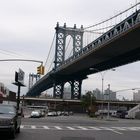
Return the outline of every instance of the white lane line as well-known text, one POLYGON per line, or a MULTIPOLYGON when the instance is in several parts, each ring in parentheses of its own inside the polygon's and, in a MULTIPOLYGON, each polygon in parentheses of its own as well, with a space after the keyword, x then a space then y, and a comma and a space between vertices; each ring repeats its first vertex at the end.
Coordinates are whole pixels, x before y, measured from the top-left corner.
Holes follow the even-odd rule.
POLYGON ((87 128, 80 126, 78 126, 76 127, 82 130, 89 130, 87 128))
POLYGON ((126 129, 122 127, 111 127, 111 128, 123 131, 127 130, 126 129))
POLYGON ((61 130, 62 130, 62 128, 58 126, 54 126, 56 129, 61 130))
POLYGON ((106 127, 98 127, 102 129, 100 130, 114 130, 112 128, 106 127))
POLYGON ((124 133, 121 133, 121 132, 114 130, 109 130, 115 133, 120 134, 120 135, 124 133))
POLYGON ((65 127, 71 130, 77 130, 75 128, 71 127, 65 127))
POLYGON ((23 129, 24 127, 24 125, 21 125, 20 128, 23 129))
POLYGON ((122 135, 120 134, 124 134, 120 132, 113 129, 112 130, 112 126, 111 128, 105 127, 99 127, 103 130, 112 131, 112 132, 122 135))
POLYGON ((36 129, 36 126, 32 125, 31 127, 32 129, 36 129))
POLYGON ((90 129, 95 130, 102 130, 102 129, 95 127, 89 127, 90 129))
POLYGON ((132 131, 138 131, 139 129, 131 127, 128 127, 130 128, 126 128, 132 131))
POLYGON ((51 129, 47 126, 43 126, 43 128, 48 130, 51 129))
POLYGON ((135 127, 121 127, 127 130, 135 131, 140 130, 140 129, 139 129, 135 127))
POLYGON ((140 130, 140 127, 132 127, 133 129, 140 130))

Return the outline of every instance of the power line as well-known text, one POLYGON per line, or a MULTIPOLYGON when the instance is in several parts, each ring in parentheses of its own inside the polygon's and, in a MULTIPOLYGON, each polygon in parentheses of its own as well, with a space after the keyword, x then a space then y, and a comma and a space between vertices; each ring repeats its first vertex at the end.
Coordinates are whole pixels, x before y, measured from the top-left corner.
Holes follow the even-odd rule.
MULTIPOLYGON (((11 53, 8 53, 8 51, 0 50, 0 52, 1 54, 8 55, 9 56, 10 55, 10 56, 17 56, 17 55, 14 54, 13 53, 11 54, 11 53)), ((20 56, 18 55, 18 56, 20 56)))
POLYGON ((20 55, 24 56, 25 55, 19 54, 17 53, 12 51, 0 49, 1 52, 0 53, 7 55, 16 56, 22 56, 20 55))

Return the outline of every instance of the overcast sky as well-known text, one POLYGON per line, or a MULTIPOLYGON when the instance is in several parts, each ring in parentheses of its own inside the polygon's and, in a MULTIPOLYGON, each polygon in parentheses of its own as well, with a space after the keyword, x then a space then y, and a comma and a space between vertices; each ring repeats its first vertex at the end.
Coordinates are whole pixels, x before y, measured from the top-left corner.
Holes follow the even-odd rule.
MULTIPOLYGON (((45 62, 55 32, 54 28, 55 28, 57 22, 59 22, 62 26, 65 22, 69 27, 73 27, 75 23, 79 28, 82 24, 85 27, 91 25, 108 18, 124 10, 134 4, 135 4, 136 0, 80 0, 31 0, 0 0, 0 59, 12 59, 16 58, 41 60, 41 61, 45 62)), ((107 71, 104 77, 104 89, 107 88, 107 84, 111 84, 111 89, 116 91, 122 89, 140 87, 140 80, 139 76, 140 62, 135 63, 124 66, 117 68, 115 72, 111 71, 107 71)), ((28 88, 28 77, 29 73, 36 73, 36 67, 40 65, 38 63, 22 62, 1 62, 0 73, 0 82, 3 82, 10 90, 17 91, 17 87, 11 84, 14 80, 14 72, 20 68, 25 71, 25 83, 28 88)), ((96 88, 101 89, 101 77, 100 73, 93 75, 89 76, 89 80, 84 80, 82 90, 92 90, 96 88)), ((122 93, 118 93, 128 98, 132 98, 132 91, 122 93)), ((22 88, 22 94, 26 94, 27 88, 22 88)), ((47 65, 48 66, 50 65, 52 58, 50 58, 47 65)), ((54 50, 51 54, 51 57, 53 57, 54 50)))

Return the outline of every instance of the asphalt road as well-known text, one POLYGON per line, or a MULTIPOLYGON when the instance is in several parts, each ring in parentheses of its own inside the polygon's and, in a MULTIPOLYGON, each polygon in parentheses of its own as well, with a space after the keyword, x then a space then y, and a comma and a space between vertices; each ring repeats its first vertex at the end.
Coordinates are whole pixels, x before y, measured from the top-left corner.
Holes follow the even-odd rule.
MULTIPOLYGON (((28 118, 24 118, 22 121, 21 129, 21 133, 16 136, 16 140, 140 140, 140 120, 123 120, 125 119, 120 120, 114 119, 108 120, 104 120, 88 118, 89 117, 80 115, 75 115, 73 116, 65 116, 53 117, 39 118, 41 119, 35 118, 34 119, 28 118)), ((4 140, 7 138, 8 140, 8 136, 4 136, 4 140)))

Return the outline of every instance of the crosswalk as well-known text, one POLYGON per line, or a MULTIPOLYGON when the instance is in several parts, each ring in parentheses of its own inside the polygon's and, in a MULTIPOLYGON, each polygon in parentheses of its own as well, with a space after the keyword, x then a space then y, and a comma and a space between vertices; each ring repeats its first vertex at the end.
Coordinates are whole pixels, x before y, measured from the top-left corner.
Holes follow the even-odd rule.
POLYGON ((102 130, 107 131, 140 131, 140 127, 107 127, 101 126, 103 127, 99 126, 101 127, 95 126, 54 126, 38 125, 21 125, 21 129, 37 129, 52 130, 61 130, 59 131, 64 130, 69 130, 73 131, 76 130, 91 131, 91 130, 96 131, 104 131, 102 130))

